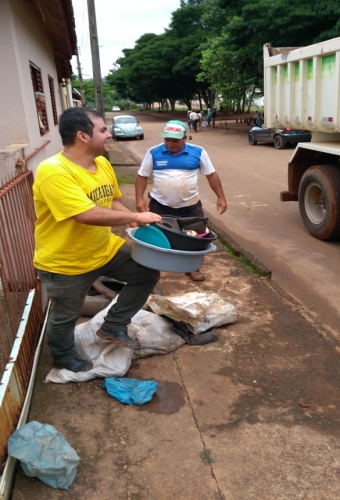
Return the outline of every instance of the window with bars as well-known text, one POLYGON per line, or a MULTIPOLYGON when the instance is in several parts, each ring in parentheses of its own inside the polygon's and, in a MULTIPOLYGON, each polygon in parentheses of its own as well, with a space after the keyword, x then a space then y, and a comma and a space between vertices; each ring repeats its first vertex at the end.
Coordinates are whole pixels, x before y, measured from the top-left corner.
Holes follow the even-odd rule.
POLYGON ((52 104, 52 108, 54 123, 54 125, 58 125, 58 118, 56 104, 54 86, 54 81, 52 77, 48 76, 49 85, 50 91, 51 100, 52 104))
POLYGON ((33 89, 35 96, 36 105, 37 109, 38 123, 41 135, 45 135, 49 130, 46 110, 45 97, 42 80, 41 70, 34 63, 30 62, 30 70, 32 82, 33 89), (35 94, 38 92, 40 94, 35 94))

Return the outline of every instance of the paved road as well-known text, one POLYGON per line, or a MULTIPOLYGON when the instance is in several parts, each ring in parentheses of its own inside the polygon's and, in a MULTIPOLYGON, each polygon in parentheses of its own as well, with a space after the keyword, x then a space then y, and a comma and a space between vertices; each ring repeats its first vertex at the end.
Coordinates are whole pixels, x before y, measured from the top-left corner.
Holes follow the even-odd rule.
MULTIPOLYGON (((340 341, 339 317, 340 313, 340 258, 340 242, 323 242, 314 238, 305 230, 300 217, 297 202, 283 203, 279 201, 279 193, 287 188, 287 165, 293 149, 277 150, 271 145, 248 146, 246 134, 220 128, 209 131, 204 130, 200 133, 192 135, 192 142, 200 145, 206 148, 222 180, 228 201, 228 210, 222 217, 217 214, 215 208, 215 197, 204 178, 200 180, 201 197, 206 211, 212 221, 218 225, 242 247, 272 271, 272 279, 298 302, 311 322, 319 326, 324 335, 340 341)), ((138 118, 145 131, 145 141, 124 141, 118 143, 123 149, 133 154, 136 159, 140 161, 148 148, 160 142, 160 131, 165 118, 160 116, 152 117, 140 114, 138 118)))

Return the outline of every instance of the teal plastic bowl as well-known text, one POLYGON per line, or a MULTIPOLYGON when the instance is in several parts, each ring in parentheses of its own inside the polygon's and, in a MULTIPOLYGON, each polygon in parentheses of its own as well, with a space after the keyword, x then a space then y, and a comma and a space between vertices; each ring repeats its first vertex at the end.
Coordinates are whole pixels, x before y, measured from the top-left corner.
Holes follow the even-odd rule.
POLYGON ((168 239, 161 230, 153 226, 141 226, 135 231, 134 236, 136 239, 145 243, 161 248, 170 249, 171 247, 168 239))

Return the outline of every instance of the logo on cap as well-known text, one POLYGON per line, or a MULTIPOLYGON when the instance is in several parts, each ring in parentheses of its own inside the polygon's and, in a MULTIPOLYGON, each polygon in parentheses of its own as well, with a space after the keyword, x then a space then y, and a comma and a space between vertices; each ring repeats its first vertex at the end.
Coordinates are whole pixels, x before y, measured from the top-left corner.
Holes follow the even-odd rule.
POLYGON ((182 139, 186 134, 187 129, 185 124, 183 122, 175 120, 170 120, 172 121, 167 122, 163 130, 162 135, 163 138, 171 138, 182 139))

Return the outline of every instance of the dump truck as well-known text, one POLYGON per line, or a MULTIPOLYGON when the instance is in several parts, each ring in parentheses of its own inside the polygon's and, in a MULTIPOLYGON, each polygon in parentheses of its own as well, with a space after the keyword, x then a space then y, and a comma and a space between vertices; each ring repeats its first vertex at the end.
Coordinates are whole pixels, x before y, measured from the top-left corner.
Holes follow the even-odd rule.
POLYGON ((340 60, 340 37, 301 48, 275 48, 266 43, 263 47, 264 67, 264 111, 265 125, 270 128, 279 127, 290 127, 296 129, 311 131, 311 142, 298 143, 288 163, 288 190, 280 193, 280 201, 298 201, 299 210, 303 223, 312 236, 322 240, 340 239, 340 60))

